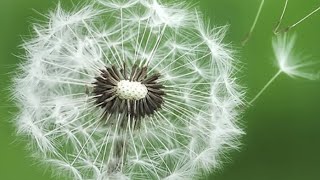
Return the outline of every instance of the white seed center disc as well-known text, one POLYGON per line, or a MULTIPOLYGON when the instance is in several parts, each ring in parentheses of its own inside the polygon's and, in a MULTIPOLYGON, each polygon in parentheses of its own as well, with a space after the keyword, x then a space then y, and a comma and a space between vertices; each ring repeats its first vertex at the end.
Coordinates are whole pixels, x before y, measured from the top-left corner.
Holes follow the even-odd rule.
POLYGON ((148 92, 147 87, 143 84, 140 83, 142 82, 137 82, 126 80, 122 80, 118 82, 117 89, 117 93, 118 97, 122 99, 137 100, 145 98, 148 92))

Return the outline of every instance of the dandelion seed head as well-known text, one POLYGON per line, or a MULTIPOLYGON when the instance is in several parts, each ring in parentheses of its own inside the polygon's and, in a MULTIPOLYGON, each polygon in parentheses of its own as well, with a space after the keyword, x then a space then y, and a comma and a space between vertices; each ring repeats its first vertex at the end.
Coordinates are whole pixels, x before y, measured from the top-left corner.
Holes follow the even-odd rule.
POLYGON ((183 2, 166 4, 156 0, 96 0, 91 4, 69 11, 64 10, 60 5, 48 15, 47 23, 34 25, 34 36, 25 42, 23 46, 26 52, 25 61, 21 64, 19 73, 14 79, 13 95, 20 110, 16 123, 18 133, 30 138, 30 145, 37 156, 54 169, 63 170, 64 175, 77 179, 194 179, 220 166, 220 157, 227 151, 238 146, 238 137, 243 133, 238 126, 237 119, 240 112, 238 108, 242 103, 243 92, 236 82, 235 72, 236 60, 232 57, 233 51, 222 41, 227 27, 212 27, 203 21, 203 15, 196 9, 187 5, 183 2))

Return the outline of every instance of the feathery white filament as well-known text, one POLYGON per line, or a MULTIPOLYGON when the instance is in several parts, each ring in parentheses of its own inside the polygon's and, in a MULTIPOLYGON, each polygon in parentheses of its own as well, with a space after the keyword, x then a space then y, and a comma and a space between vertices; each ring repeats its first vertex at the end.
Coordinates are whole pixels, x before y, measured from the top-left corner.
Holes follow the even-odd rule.
POLYGON ((119 98, 123 99, 134 100, 139 100, 145 98, 148 92, 148 91, 145 85, 141 84, 141 82, 137 82, 126 80, 122 80, 118 82, 117 86, 117 90, 116 92, 119 97, 119 98))
POLYGON ((320 66, 319 62, 306 57, 301 55, 301 53, 296 53, 295 50, 296 34, 291 35, 285 34, 284 35, 280 35, 274 38, 272 42, 275 57, 281 72, 282 72, 292 77, 298 77, 307 79, 312 80, 320 79, 319 64, 320 66))

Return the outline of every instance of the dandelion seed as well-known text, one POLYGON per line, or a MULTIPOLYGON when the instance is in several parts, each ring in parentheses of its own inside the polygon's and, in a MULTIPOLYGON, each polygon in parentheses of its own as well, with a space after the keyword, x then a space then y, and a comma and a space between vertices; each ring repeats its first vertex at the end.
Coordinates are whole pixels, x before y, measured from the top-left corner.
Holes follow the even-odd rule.
POLYGON ((287 8, 288 0, 286 0, 285 3, 282 13, 278 22, 275 29, 274 28, 274 33, 277 34, 280 32, 287 32, 309 18, 320 10, 320 6, 302 18, 293 24, 289 26, 286 27, 286 28, 279 30, 278 30, 280 26, 285 12, 287 8))
POLYGON ((266 90, 269 85, 273 83, 276 78, 281 74, 284 73, 292 77, 296 77, 303 78, 311 80, 316 80, 320 78, 320 72, 319 61, 313 61, 309 60, 301 55, 296 53, 294 47, 296 37, 295 35, 289 36, 286 32, 286 34, 276 36, 272 42, 274 54, 279 68, 279 70, 268 82, 262 89, 249 103, 252 103, 266 90))
POLYGON ((262 9, 264 5, 265 0, 261 0, 261 2, 259 6, 258 10, 252 25, 249 31, 246 35, 244 39, 243 39, 241 44, 244 46, 248 41, 251 37, 255 27, 260 16, 262 9))
POLYGON ((286 34, 284 35, 276 37, 278 38, 273 39, 273 47, 274 53, 278 63, 278 65, 281 71, 288 75, 292 77, 298 77, 307 79, 314 80, 318 79, 320 74, 318 73, 320 72, 316 65, 319 65, 319 60, 318 62, 316 61, 308 60, 308 58, 304 57, 300 54, 296 53, 294 47, 296 36, 294 35, 290 36, 286 34))
POLYGON ((243 93, 237 84, 234 75, 236 61, 232 57, 232 51, 222 42, 226 27, 212 29, 203 23, 201 14, 196 10, 181 3, 162 4, 155 0, 100 0, 77 11, 65 11, 60 6, 48 16, 48 23, 34 25, 35 36, 24 44, 26 52, 26 60, 20 67, 21 69, 15 79, 13 94, 21 111, 17 119, 18 133, 30 137, 30 144, 35 154, 55 169, 64 169, 59 172, 77 179, 194 179, 218 166, 225 149, 235 148, 238 144, 237 139, 242 133, 236 122, 239 112, 238 107, 242 102, 243 93))
POLYGON ((273 34, 277 34, 280 32, 278 30, 281 24, 285 13, 287 8, 288 2, 288 0, 285 0, 285 3, 280 17, 273 31, 275 33, 273 34))

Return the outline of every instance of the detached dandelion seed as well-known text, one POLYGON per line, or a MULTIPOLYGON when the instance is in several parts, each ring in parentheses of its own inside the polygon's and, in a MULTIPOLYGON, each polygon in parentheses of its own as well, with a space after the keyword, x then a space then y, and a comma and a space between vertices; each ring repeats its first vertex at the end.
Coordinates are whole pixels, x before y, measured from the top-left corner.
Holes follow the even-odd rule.
POLYGON ((249 40, 251 37, 255 27, 256 27, 257 22, 260 16, 262 9, 264 5, 265 0, 261 0, 258 10, 252 25, 251 26, 249 31, 244 38, 241 43, 243 47, 245 44, 246 46, 246 44, 249 40))
POLYGON ((313 61, 301 55, 296 53, 294 47, 296 39, 296 35, 292 35, 290 36, 286 33, 273 37, 272 44, 275 57, 279 70, 267 83, 259 92, 249 103, 252 103, 266 90, 268 86, 274 82, 280 74, 284 73, 291 77, 295 77, 307 79, 311 80, 315 80, 320 79, 320 61, 313 61))
POLYGON ((283 34, 285 35, 278 36, 274 38, 272 43, 275 56, 279 67, 281 71, 282 72, 292 77, 298 77, 313 80, 319 79, 319 68, 320 62, 318 61, 311 60, 311 59, 304 56, 300 53, 300 54, 296 53, 294 47, 296 39, 296 35, 292 35, 290 36, 287 34, 283 34))
POLYGON ((237 124, 238 108, 242 103, 243 93, 234 76, 236 61, 232 57, 232 51, 222 42, 226 31, 226 27, 211 28, 202 21, 202 15, 197 10, 182 3, 161 4, 156 0, 98 0, 92 4, 70 11, 63 10, 60 5, 48 15, 48 24, 34 24, 35 37, 25 42, 26 57, 15 80, 13 94, 20 111, 16 123, 18 133, 31 138, 30 146, 34 154, 55 170, 60 169, 59 173, 75 179, 163 179, 171 180, 184 179, 195 179, 220 165, 220 156, 224 154, 224 150, 238 147, 238 138, 242 133, 237 124))
POLYGON ((276 25, 273 31, 275 33, 273 34, 278 34, 279 32, 279 27, 281 26, 283 18, 287 8, 288 2, 288 0, 285 0, 285 2, 282 12, 276 25))
POLYGON ((282 22, 282 20, 286 11, 288 3, 288 0, 285 0, 285 3, 280 17, 273 32, 275 33, 273 34, 277 34, 281 32, 287 32, 289 31, 301 23, 309 18, 313 15, 317 13, 320 9, 320 6, 305 16, 303 17, 293 24, 289 26, 287 26, 287 27, 280 30, 279 29, 280 26, 282 22))

